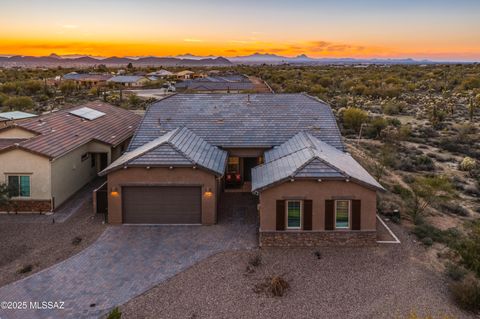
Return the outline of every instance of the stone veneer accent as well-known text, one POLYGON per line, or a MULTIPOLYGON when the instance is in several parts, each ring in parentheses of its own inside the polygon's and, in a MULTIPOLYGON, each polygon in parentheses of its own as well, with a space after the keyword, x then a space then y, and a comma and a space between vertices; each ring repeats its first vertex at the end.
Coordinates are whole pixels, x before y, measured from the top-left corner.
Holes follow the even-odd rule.
POLYGON ((325 246, 333 246, 337 245, 352 246, 370 246, 376 244, 377 236, 376 231, 259 231, 259 245, 262 247, 302 247, 325 246))
POLYGON ((0 206, 0 211, 15 212, 50 212, 52 209, 50 200, 11 200, 9 204, 0 206))

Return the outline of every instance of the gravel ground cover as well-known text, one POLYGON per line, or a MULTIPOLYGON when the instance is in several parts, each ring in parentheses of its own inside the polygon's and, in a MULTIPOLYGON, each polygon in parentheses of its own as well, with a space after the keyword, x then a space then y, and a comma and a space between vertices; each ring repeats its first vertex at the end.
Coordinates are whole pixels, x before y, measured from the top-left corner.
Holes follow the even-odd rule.
POLYGON ((354 248, 282 249, 266 249, 221 253, 207 259, 120 307, 123 313, 122 318, 306 318, 405 318, 413 310, 419 315, 441 316, 447 314, 454 318, 476 318, 458 309, 450 298, 442 275, 427 266, 425 249, 398 226, 388 223, 403 243, 397 245, 387 244, 376 247, 354 248), (273 275, 280 275, 291 285, 284 297, 272 297, 254 291, 257 285, 273 275), (247 270, 250 260, 257 254, 261 256, 261 265, 247 270))
POLYGON ((91 199, 87 198, 75 214, 63 223, 32 222, 30 218, 21 218, 24 216, 0 215, 0 287, 30 275, 59 262, 79 252, 94 242, 104 230, 106 226, 102 224, 103 215, 93 215, 91 199))

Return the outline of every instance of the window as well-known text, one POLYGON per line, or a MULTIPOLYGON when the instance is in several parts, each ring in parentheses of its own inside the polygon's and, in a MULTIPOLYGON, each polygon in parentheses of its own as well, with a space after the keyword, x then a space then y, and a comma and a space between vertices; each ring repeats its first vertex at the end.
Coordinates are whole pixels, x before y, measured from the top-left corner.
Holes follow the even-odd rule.
POLYGON ((8 176, 8 185, 10 193, 12 197, 30 197, 30 176, 23 176, 12 175, 8 176))
POLYGON ((240 169, 240 161, 239 157, 229 157, 228 160, 227 172, 230 173, 239 173, 240 169))
POLYGON ((302 208, 301 201, 287 201, 287 229, 301 229, 301 218, 302 208))
POLYGON ((348 200, 336 200, 335 203, 335 228, 338 229, 348 229, 350 226, 349 221, 350 201, 348 200))

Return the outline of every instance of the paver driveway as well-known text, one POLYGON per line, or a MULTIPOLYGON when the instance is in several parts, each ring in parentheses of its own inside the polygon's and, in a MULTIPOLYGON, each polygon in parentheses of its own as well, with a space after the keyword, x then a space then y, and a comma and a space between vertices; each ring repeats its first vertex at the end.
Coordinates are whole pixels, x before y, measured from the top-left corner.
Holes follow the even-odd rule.
POLYGON ((257 230, 253 211, 255 206, 253 200, 240 194, 234 194, 224 201, 219 225, 210 226, 110 226, 95 243, 80 253, 52 267, 24 279, 0 288, 0 301, 61 301, 65 303, 65 310, 0 310, 0 319, 23 318, 97 318, 116 305, 123 303, 203 259, 213 254, 227 250, 252 248, 257 246, 257 230))

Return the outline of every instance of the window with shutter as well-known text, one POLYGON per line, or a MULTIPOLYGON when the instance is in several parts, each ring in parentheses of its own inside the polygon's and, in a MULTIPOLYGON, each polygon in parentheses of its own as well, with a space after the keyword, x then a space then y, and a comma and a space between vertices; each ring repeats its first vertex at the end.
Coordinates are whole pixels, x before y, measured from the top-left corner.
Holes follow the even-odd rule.
POLYGON ((361 228, 361 200, 352 200, 352 230, 360 230, 361 228))
POLYGON ((326 200, 325 203, 325 230, 333 230, 334 228, 334 200, 326 200))
POLYGON ((285 201, 283 200, 277 200, 276 203, 276 230, 285 230, 285 201))
POLYGON ((303 216, 303 230, 312 230, 312 200, 304 200, 303 203, 304 203, 303 216))

